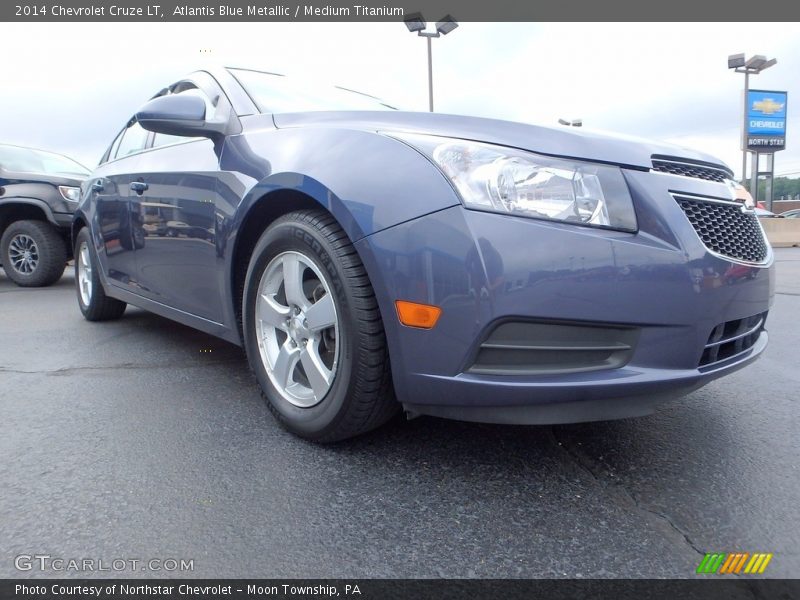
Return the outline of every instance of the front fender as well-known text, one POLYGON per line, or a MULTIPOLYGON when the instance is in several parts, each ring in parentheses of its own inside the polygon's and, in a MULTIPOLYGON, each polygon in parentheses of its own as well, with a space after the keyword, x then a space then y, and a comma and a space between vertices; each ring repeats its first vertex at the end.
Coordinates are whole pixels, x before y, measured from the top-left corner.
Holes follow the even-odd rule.
MULTIPOLYGON (((222 153, 221 168, 227 175, 221 186, 221 194, 230 198, 241 197, 226 229, 226 277, 230 282, 237 266, 234 262, 236 239, 254 208, 263 199, 268 202, 271 194, 282 191, 291 191, 311 198, 333 215, 353 243, 393 226, 461 204, 449 181, 427 158, 400 141, 372 132, 321 127, 255 131, 229 138, 222 153)), ((364 259, 366 272, 377 289, 382 287, 380 270, 364 259)), ((394 318, 394 308, 378 297, 383 318, 394 318)), ((235 301, 231 289, 230 306, 235 301)))
POLYGON ((45 216, 47 221, 54 225, 59 225, 54 216, 51 207, 45 202, 39 199, 19 196, 13 197, 4 197, 0 202, 0 206, 16 204, 24 204, 34 206, 42 210, 45 216))
POLYGON ((83 223, 88 226, 91 222, 89 217, 88 217, 81 206, 74 213, 72 219, 70 230, 70 240, 73 247, 74 247, 77 234, 79 230, 77 226, 79 223, 83 223))
POLYGON ((396 140, 374 132, 339 129, 327 127, 259 131, 229 138, 222 156, 222 170, 235 172, 246 190, 234 217, 232 231, 236 231, 254 205, 267 194, 279 190, 290 190, 300 192, 314 199, 334 216, 353 242, 394 225, 459 204, 459 200, 449 182, 431 162, 415 150, 396 140))

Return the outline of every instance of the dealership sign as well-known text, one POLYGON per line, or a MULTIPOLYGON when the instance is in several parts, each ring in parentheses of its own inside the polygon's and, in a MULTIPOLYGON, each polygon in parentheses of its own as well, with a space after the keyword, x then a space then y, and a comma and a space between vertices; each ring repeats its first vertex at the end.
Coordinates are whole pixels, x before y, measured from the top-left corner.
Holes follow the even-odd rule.
POLYGON ((747 90, 744 130, 744 140, 745 149, 758 152, 769 153, 785 149, 787 102, 787 93, 780 91, 747 90))

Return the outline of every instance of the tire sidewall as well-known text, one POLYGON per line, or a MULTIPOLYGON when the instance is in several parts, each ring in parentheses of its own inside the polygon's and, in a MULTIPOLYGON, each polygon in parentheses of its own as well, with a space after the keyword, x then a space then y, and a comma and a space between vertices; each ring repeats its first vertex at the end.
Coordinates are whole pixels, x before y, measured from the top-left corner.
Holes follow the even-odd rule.
POLYGON ((76 293, 79 307, 83 315, 87 316, 96 300, 100 284, 97 272, 98 268, 98 264, 95 258, 90 236, 87 228, 82 228, 76 238, 75 246, 73 252, 75 258, 74 263, 74 276, 76 293), (82 242, 87 244, 89 259, 91 261, 92 277, 92 291, 90 299, 90 305, 84 305, 80 291, 79 268, 80 261, 79 254, 82 242))
POLYGON ((13 221, 5 230, 0 241, 0 250, 2 254, 2 264, 7 275, 11 280, 20 285, 35 287, 45 285, 47 276, 44 272, 49 270, 49 262, 55 259, 48 255, 49 243, 42 237, 42 233, 38 228, 28 225, 29 221, 13 221), (18 272, 11 264, 9 252, 11 240, 20 234, 31 237, 35 242, 39 255, 38 262, 32 273, 28 274, 18 272))
POLYGON ((270 406, 289 429, 307 437, 321 437, 335 426, 346 410, 353 374, 359 359, 357 327, 352 316, 352 298, 340 261, 336 258, 335 251, 319 232, 307 223, 295 220, 283 220, 275 223, 264 233, 254 249, 245 282, 242 312, 243 316, 243 336, 247 357, 270 406), (258 346, 255 323, 255 302, 262 276, 268 264, 273 258, 286 251, 298 251, 310 258, 327 279, 327 283, 333 297, 338 319, 338 333, 339 351, 337 368, 333 384, 321 402, 311 408, 300 408, 290 403, 280 395, 267 374, 258 346))

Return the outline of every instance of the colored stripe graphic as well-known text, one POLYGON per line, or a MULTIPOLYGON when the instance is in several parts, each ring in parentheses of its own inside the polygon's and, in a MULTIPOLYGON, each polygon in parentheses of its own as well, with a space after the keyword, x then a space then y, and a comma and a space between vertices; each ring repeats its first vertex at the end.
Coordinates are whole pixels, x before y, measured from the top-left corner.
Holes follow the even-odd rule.
POLYGON ((714 573, 716 573, 724 560, 726 555, 724 554, 718 554, 717 557, 711 567, 709 572, 714 573))
POLYGON ((733 553, 729 553, 727 557, 723 564, 721 569, 719 571, 720 574, 722 574, 730 572, 730 568, 733 563, 737 560, 739 554, 733 553))
POLYGON ((738 553, 706 553, 698 566, 696 570, 696 574, 739 574, 743 572, 745 574, 762 574, 773 557, 773 553, 738 553))
POLYGON ((749 571, 746 570, 745 572, 754 573, 758 573, 758 571, 764 558, 763 554, 758 553, 754 555, 754 559, 751 562, 749 571))
POLYGON ((707 564, 711 558, 712 554, 706 553, 700 564, 698 566, 696 570, 696 574, 706 573, 707 564))
POLYGON ((708 572, 706 570, 707 564, 711 558, 712 554, 708 553, 707 552, 699 565, 696 570, 697 575, 698 574, 705 573, 708 572))
POLYGON ((707 553, 697 569, 696 573, 703 573, 707 574, 716 572, 726 555, 717 553, 707 553))
POLYGON ((763 573, 765 570, 768 564, 771 560, 774 554, 770 553, 768 554, 767 554, 763 562, 759 571, 759 573, 763 573))
POLYGON ((750 553, 743 553, 740 559, 735 566, 735 568, 731 571, 737 574, 739 574, 745 563, 750 555, 748 554, 750 553))

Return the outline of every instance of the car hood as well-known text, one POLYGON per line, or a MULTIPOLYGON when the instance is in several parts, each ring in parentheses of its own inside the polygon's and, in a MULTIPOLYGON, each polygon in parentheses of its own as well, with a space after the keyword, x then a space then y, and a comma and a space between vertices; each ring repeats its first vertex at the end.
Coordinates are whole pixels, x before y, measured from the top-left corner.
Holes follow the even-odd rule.
POLYGON ((77 176, 58 175, 41 173, 21 172, 0 168, 0 183, 5 182, 5 184, 26 182, 27 183, 45 183, 57 186, 62 186, 79 187, 86 177, 81 176, 77 176))
POLYGON ((433 113, 397 112, 315 112, 276 114, 272 116, 276 127, 283 128, 310 126, 325 126, 391 132, 407 132, 436 135, 491 143, 549 155, 602 162, 647 169, 651 168, 653 155, 676 158, 715 165, 725 165, 719 159, 704 153, 661 142, 607 133, 563 127, 555 128, 500 120, 433 113))

